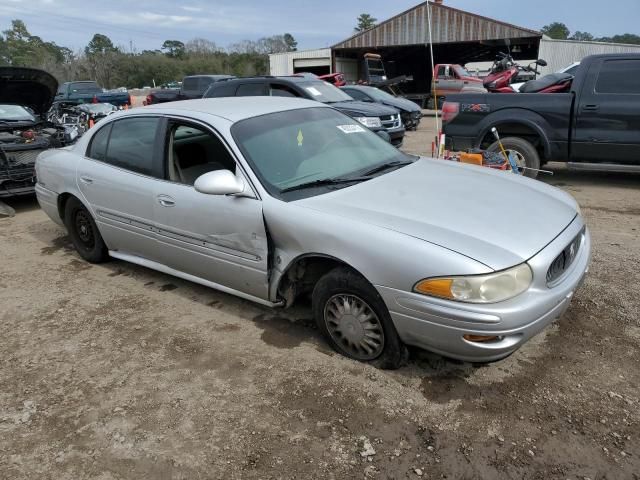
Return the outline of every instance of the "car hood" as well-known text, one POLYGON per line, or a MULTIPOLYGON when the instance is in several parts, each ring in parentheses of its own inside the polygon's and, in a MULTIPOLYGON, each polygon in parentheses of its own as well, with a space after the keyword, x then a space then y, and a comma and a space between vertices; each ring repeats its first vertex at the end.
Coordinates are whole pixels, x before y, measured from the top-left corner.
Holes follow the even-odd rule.
POLYGON ((22 105, 30 108, 39 115, 43 115, 48 111, 52 104, 58 87, 58 82, 53 76, 44 71, 36 69, 17 67, 0 67, 0 103, 6 103, 22 105))
POLYGON ((476 260, 495 270, 501 270, 525 262, 545 247, 567 227, 577 215, 576 203, 568 194, 540 182, 489 169, 423 158, 413 164, 362 183, 325 194, 296 201, 299 206, 343 217, 350 221, 363 222, 392 230, 438 245, 476 260))
POLYGON ((381 116, 394 115, 398 113, 396 109, 391 107, 379 104, 357 101, 344 101, 340 102, 330 103, 329 105, 351 116, 373 116, 377 117, 381 116))
POLYGON ((420 107, 416 103, 406 99, 402 98, 396 98, 392 99, 387 99, 383 100, 383 104, 397 109, 401 111, 412 112, 421 112, 420 107))

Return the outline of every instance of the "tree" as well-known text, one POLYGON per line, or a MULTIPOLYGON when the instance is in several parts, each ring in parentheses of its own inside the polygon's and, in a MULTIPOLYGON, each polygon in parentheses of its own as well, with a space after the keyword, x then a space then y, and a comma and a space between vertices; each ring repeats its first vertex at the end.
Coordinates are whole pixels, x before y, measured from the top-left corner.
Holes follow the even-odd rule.
POLYGON ((587 32, 576 31, 570 38, 571 40, 584 41, 593 41, 595 37, 591 34, 587 32))
POLYGON ((617 43, 636 44, 640 44, 640 36, 635 34, 625 33, 626 34, 618 35, 614 35, 611 39, 610 41, 617 43))
POLYGON ((546 35, 553 39, 559 39, 564 40, 568 38, 570 34, 570 30, 564 23, 558 22, 554 22, 541 28, 541 32, 546 35))
POLYGON ((165 40, 161 48, 164 51, 166 51, 166 55, 171 58, 182 58, 185 53, 185 45, 183 42, 176 40, 165 40))
POLYGON ((202 38, 194 38, 186 43, 185 48, 185 52, 189 55, 205 56, 219 54, 222 50, 213 42, 209 40, 202 38))
POLYGON ((96 33, 88 44, 85 48, 85 54, 90 55, 96 55, 110 53, 114 53, 119 51, 113 44, 111 40, 105 35, 96 33))
POLYGON ((373 17, 367 13, 362 13, 357 19, 357 26, 355 27, 355 31, 360 32, 367 30, 374 27, 376 25, 377 19, 373 17))
POLYGON ((298 43, 290 33, 285 33, 284 36, 284 41, 287 46, 288 51, 297 51, 297 43, 298 43))

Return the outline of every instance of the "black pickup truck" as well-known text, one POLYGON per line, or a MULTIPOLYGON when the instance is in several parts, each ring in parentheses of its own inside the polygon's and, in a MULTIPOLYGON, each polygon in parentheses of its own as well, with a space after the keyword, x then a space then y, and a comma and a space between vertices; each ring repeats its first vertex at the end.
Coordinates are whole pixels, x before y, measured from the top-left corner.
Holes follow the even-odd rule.
MULTIPOLYGON (((497 151, 499 147, 491 132, 493 126, 498 130, 505 148, 514 153, 519 163, 532 169, 537 169, 548 161, 569 162, 569 167, 614 171, 640 171, 640 54, 610 54, 589 56, 582 61, 568 93, 460 94, 448 96, 443 108, 443 125, 448 149, 459 151, 481 148, 497 151)), ((526 176, 536 177, 536 170, 526 170, 526 176)))

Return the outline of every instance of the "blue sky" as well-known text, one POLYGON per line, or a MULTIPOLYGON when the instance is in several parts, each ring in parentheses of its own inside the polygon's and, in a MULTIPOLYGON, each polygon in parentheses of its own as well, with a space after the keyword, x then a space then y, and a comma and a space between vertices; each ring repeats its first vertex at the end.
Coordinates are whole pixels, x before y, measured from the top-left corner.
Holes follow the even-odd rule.
MULTIPOLYGON (((96 32, 108 35, 116 44, 129 47, 131 41, 137 50, 159 48, 165 38, 184 41, 197 37, 207 38, 224 47, 236 41, 289 32, 298 40, 300 49, 329 46, 351 35, 357 16, 366 11, 381 21, 418 4, 419 0, 297 0, 133 0, 0 0, 0 31, 8 28, 11 19, 19 18, 25 21, 31 33, 75 49, 83 47, 96 32)), ((447 5, 521 26, 536 29, 553 21, 563 21, 572 30, 588 31, 597 36, 630 33, 640 34, 640 0, 526 0, 444 0, 447 5)))

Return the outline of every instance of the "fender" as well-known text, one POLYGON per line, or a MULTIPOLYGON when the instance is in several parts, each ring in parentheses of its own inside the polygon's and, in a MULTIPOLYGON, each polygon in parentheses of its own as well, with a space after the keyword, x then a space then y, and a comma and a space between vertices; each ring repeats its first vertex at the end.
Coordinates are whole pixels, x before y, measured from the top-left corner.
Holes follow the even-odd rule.
MULTIPOLYGON (((478 148, 484 139, 494 126, 500 131, 500 125, 509 124, 521 125, 535 132, 539 137, 543 148, 544 158, 551 158, 551 141, 547 133, 552 130, 549 124, 542 116, 529 110, 517 108, 509 108, 496 111, 484 118, 477 126, 479 133, 475 138, 474 145, 478 148)), ((502 137, 509 136, 501 132, 502 137)))

